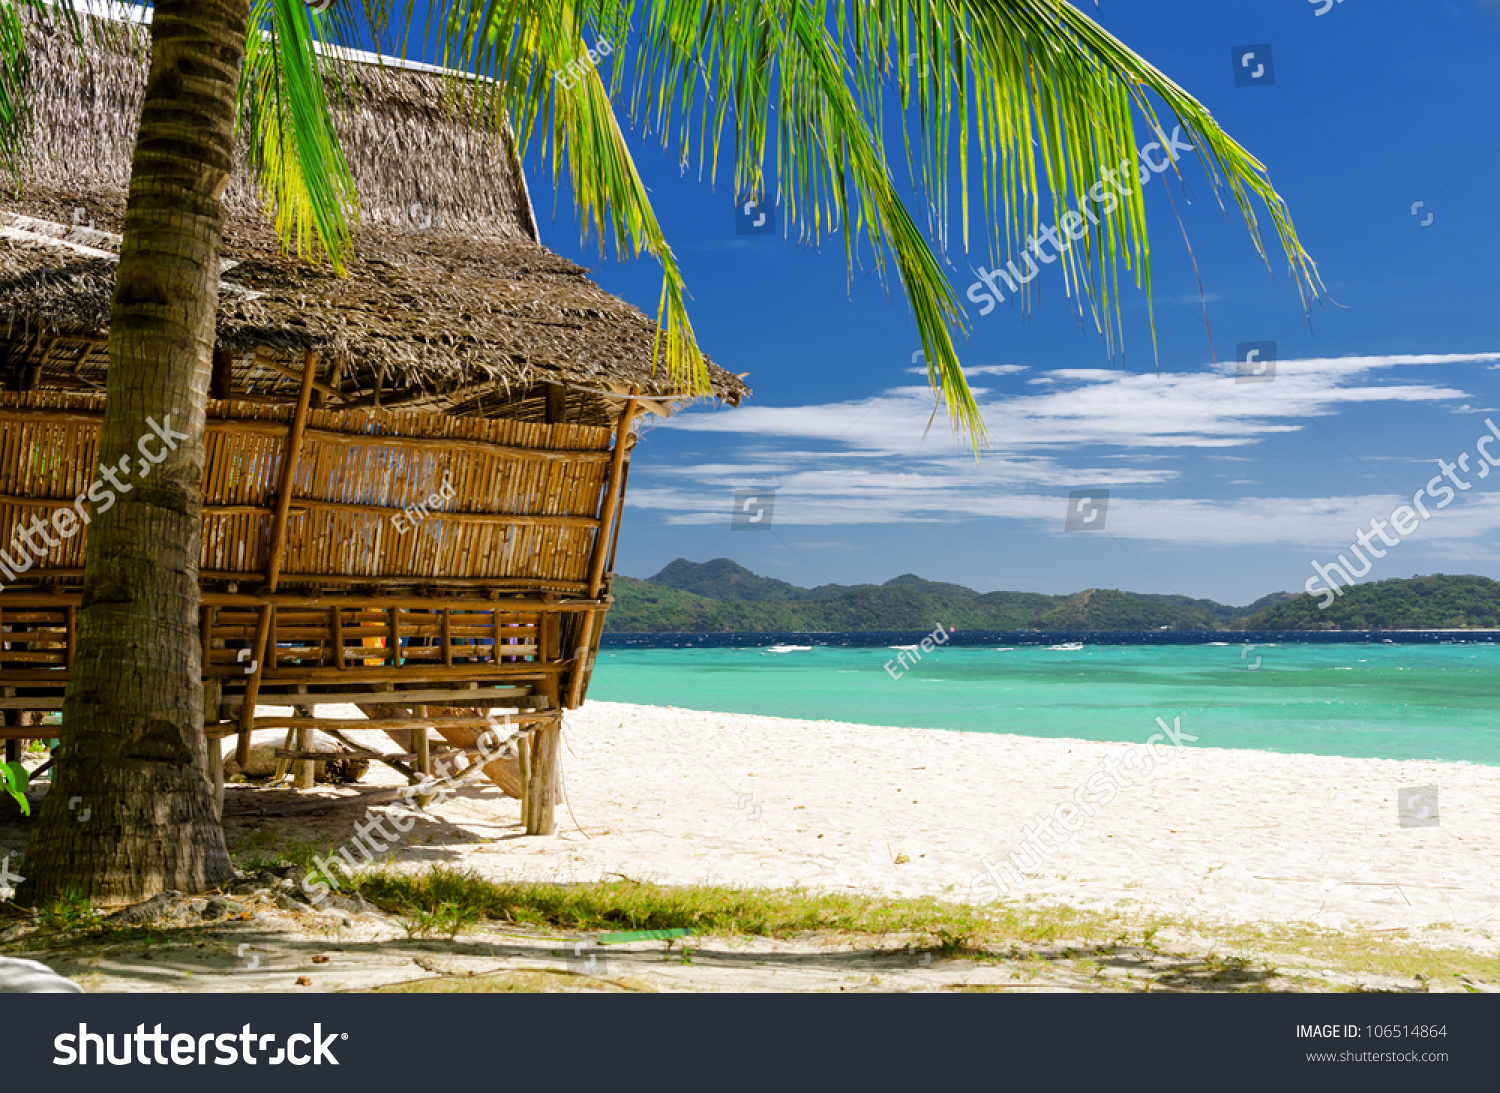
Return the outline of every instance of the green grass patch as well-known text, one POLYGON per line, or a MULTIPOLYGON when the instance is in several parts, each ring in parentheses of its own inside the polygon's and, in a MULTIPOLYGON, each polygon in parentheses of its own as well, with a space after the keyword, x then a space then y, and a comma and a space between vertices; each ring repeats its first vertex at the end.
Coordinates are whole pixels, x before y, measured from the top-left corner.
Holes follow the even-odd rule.
POLYGON ((417 914, 462 916, 468 921, 502 921, 541 929, 593 933, 686 929, 701 935, 788 938, 803 934, 914 935, 950 956, 998 940, 1038 944, 1064 939, 1114 937, 1121 932, 1116 918, 1062 907, 981 908, 929 898, 894 898, 788 889, 739 889, 711 886, 661 886, 625 880, 575 885, 497 881, 442 866, 418 874, 375 869, 344 885, 390 913, 409 918, 417 914))

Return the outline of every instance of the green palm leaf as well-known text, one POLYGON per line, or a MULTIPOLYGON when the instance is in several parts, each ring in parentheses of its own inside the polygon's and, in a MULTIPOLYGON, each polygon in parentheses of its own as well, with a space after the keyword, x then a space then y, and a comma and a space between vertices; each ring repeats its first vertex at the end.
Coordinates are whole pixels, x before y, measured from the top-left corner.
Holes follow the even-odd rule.
MULTIPOLYGON (((646 250, 663 263, 666 364, 680 382, 702 385, 701 359, 686 320, 686 290, 584 45, 603 37, 631 62, 614 66, 611 91, 619 93, 630 70, 630 116, 660 133, 688 166, 696 137, 700 173, 717 176, 720 138, 731 129, 735 195, 758 197, 767 191, 766 162, 774 151, 776 189, 787 227, 813 243, 838 226, 852 270, 867 242, 881 271, 892 261, 912 307, 933 382, 960 433, 983 439, 983 427, 952 339, 964 330, 963 312, 928 235, 945 251, 954 185, 964 248, 971 244, 970 181, 977 173, 990 257, 1018 254, 1042 225, 1043 209, 1084 208, 1091 190, 1136 157, 1143 133, 1165 140, 1160 104, 1195 148, 1217 194, 1228 188, 1262 257, 1270 261, 1260 233, 1259 206, 1268 212, 1305 307, 1322 285, 1263 166, 1221 129, 1202 105, 1066 0, 852 0, 833 6, 796 0, 459 0, 429 8, 421 47, 448 67, 483 79, 482 92, 516 123, 523 145, 534 132, 552 145, 555 184, 566 159, 582 223, 623 250, 646 250), (908 165, 927 204, 927 235, 904 207, 885 149, 895 110, 908 165)), ((1062 251, 1065 288, 1115 352, 1119 328, 1119 266, 1150 294, 1149 246, 1141 188, 1121 182, 1123 197, 1097 209, 1085 240, 1062 251)), ((398 23, 401 53, 410 45, 415 5, 366 0, 367 33, 398 23)))
POLYGON ((18 762, 0 763, 0 785, 15 799, 24 815, 30 815, 30 805, 25 795, 29 782, 29 772, 18 762))
POLYGON ((354 223, 358 208, 357 193, 333 125, 323 79, 323 61, 317 54, 311 17, 300 0, 256 0, 251 13, 245 58, 239 87, 240 115, 250 145, 252 179, 284 245, 300 256, 314 258, 326 254, 336 272, 342 275, 352 252, 354 223))
MULTIPOLYGON (((786 225, 813 243, 838 227, 851 270, 868 242, 880 272, 892 261, 914 313, 933 383, 959 432, 983 439, 983 425, 953 344, 965 318, 938 252, 946 251, 954 185, 964 248, 971 243, 970 181, 977 173, 990 260, 1019 253, 1042 225, 1042 211, 1084 206, 1092 189, 1137 155, 1138 130, 1164 137, 1158 104, 1183 128, 1219 194, 1227 187, 1264 259, 1258 209, 1267 211, 1305 306, 1322 285, 1263 166, 1220 128, 1203 106, 1066 0, 848 0, 835 6, 799 0, 465 0, 419 6, 409 0, 340 0, 329 17, 310 16, 296 0, 256 0, 241 92, 257 183, 286 245, 305 255, 327 253, 340 271, 350 253, 357 200, 329 113, 318 41, 410 53, 412 30, 421 31, 422 51, 452 70, 495 128, 514 123, 523 150, 538 133, 558 186, 566 163, 583 226, 622 253, 647 251, 664 267, 657 357, 678 384, 706 392, 707 374, 686 312, 686 286, 629 152, 611 101, 631 71, 630 115, 675 145, 685 167, 696 137, 700 172, 716 178, 721 137, 731 128, 736 196, 758 196, 767 191, 766 160, 774 152, 776 186, 786 225), (904 206, 885 149, 898 111, 902 147, 928 208, 925 235, 904 206), (587 51, 600 36, 629 57, 606 87, 587 51)), ((1120 264, 1150 293, 1149 245, 1141 189, 1123 184, 1124 198, 1100 209, 1083 241, 1062 251, 1065 287, 1114 351, 1119 330, 1120 264)), ((25 116, 24 57, 17 44, 15 11, 41 0, 0 0, 0 168, 14 161, 25 116)))

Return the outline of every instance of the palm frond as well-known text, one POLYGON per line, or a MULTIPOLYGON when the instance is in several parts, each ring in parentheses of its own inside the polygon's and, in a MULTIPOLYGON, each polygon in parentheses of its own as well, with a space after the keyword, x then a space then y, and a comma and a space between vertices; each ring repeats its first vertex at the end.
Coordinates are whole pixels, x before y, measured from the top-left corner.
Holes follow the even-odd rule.
POLYGON ((358 213, 358 195, 334 127, 324 83, 323 60, 316 51, 314 30, 318 16, 307 11, 301 0, 254 0, 239 88, 239 116, 249 142, 251 177, 285 247, 313 260, 325 254, 336 272, 343 275, 352 252, 354 226, 358 213))
POLYGON ((19 185, 24 141, 30 124, 30 68, 25 43, 25 31, 18 5, 8 0, 0 0, 0 171, 15 185, 19 185))
POLYGON ((1082 243, 1063 250, 1064 286, 1087 303, 1112 355, 1119 326, 1118 266, 1123 263, 1150 296, 1149 250, 1142 187, 1128 184, 1142 131, 1165 143, 1166 131, 1151 98, 1166 104, 1202 161, 1216 191, 1227 182, 1259 252, 1269 261, 1257 218, 1256 201, 1268 209, 1305 306, 1322 284, 1263 165, 1224 132, 1201 104, 1065 0, 856 0, 835 6, 791 0, 580 0, 586 17, 599 25, 635 28, 632 114, 674 140, 686 162, 695 135, 712 178, 721 136, 732 119, 736 195, 758 195, 766 190, 766 159, 774 141, 776 181, 786 221, 814 242, 838 223, 853 261, 851 225, 862 225, 879 254, 882 242, 894 255, 928 355, 930 375, 960 429, 970 420, 972 400, 942 347, 950 341, 941 327, 962 328, 951 308, 952 294, 926 241, 908 229, 878 143, 886 135, 894 88, 909 166, 920 179, 934 238, 946 249, 951 189, 956 185, 964 246, 970 244, 970 182, 978 172, 990 254, 1019 255, 1042 228, 1042 210, 1086 209, 1090 226, 1082 243), (712 58, 714 108, 699 108, 698 60, 712 58))
POLYGON ((1121 264, 1150 295, 1150 256, 1142 188, 1131 183, 1143 137, 1168 138, 1157 105, 1164 104, 1205 167, 1217 197, 1227 186, 1261 256, 1270 263, 1258 220, 1260 205, 1268 211, 1304 305, 1322 289, 1318 274, 1262 164, 1223 131, 1200 103, 1066 0, 766 0, 459 0, 418 8, 408 0, 365 0, 366 35, 400 28, 398 50, 407 55, 414 25, 423 30, 422 54, 465 74, 514 122, 523 145, 534 132, 553 147, 554 184, 566 159, 582 223, 623 250, 647 250, 664 264, 663 306, 672 375, 689 380, 700 357, 686 321, 685 288, 620 132, 603 81, 586 54, 598 35, 631 60, 614 66, 610 90, 619 93, 631 71, 630 116, 658 131, 688 165, 696 138, 700 173, 717 176, 722 135, 730 127, 737 198, 766 193, 769 153, 775 152, 774 179, 785 224, 813 243, 838 228, 852 269, 866 240, 881 271, 892 260, 914 314, 933 382, 959 431, 983 439, 983 425, 958 361, 952 335, 964 329, 963 312, 934 249, 903 205, 884 149, 895 111, 910 173, 919 180, 931 236, 945 252, 954 186, 963 246, 971 243, 970 185, 977 173, 989 254, 1021 256, 1043 232, 1043 211, 1085 210, 1084 237, 1061 250, 1064 289, 1089 311, 1111 355, 1117 347, 1121 264))

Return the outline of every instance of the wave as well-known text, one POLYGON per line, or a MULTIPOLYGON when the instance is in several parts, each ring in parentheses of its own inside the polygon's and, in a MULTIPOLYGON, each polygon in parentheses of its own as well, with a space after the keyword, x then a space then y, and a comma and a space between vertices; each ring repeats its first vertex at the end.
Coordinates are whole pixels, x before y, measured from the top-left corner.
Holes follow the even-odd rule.
POLYGON ((1084 647, 1083 643, 1079 642, 1068 642, 1051 646, 1048 649, 1055 651, 1081 651, 1084 647))
POLYGON ((765 649, 764 652, 775 653, 785 653, 811 651, 813 647, 810 645, 798 645, 778 644, 765 649))

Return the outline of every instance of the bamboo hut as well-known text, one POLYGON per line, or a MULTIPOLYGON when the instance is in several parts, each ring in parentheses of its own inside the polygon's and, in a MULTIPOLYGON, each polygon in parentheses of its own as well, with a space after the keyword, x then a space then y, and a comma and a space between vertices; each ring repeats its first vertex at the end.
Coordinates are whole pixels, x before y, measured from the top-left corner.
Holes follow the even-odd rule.
MULTIPOLYGON (((357 253, 346 277, 282 252, 242 167, 225 196, 228 212, 203 479, 201 630, 208 734, 237 737, 243 758, 253 729, 287 729, 283 756, 310 779, 313 705, 357 702, 409 746, 388 760, 428 764, 430 731, 472 750, 489 709, 509 709, 525 726, 523 811, 530 834, 551 832, 561 711, 583 701, 609 595, 624 489, 641 413, 669 414, 688 401, 653 364, 654 324, 541 245, 513 141, 478 127, 431 69, 341 64, 338 126, 361 200, 357 253), (257 705, 298 708, 296 716, 257 717, 257 705)), ((109 311, 145 65, 141 51, 95 43, 83 65, 66 35, 32 19, 26 29, 36 107, 21 194, 0 211, 0 583, 0 685, 8 742, 39 735, 32 718, 61 708, 73 652, 87 529, 40 539, 25 531, 91 506, 103 405, 109 311)), ((739 378, 710 366, 714 396, 735 405, 747 391, 739 378)), ((350 727, 319 717, 317 728, 350 727)))

